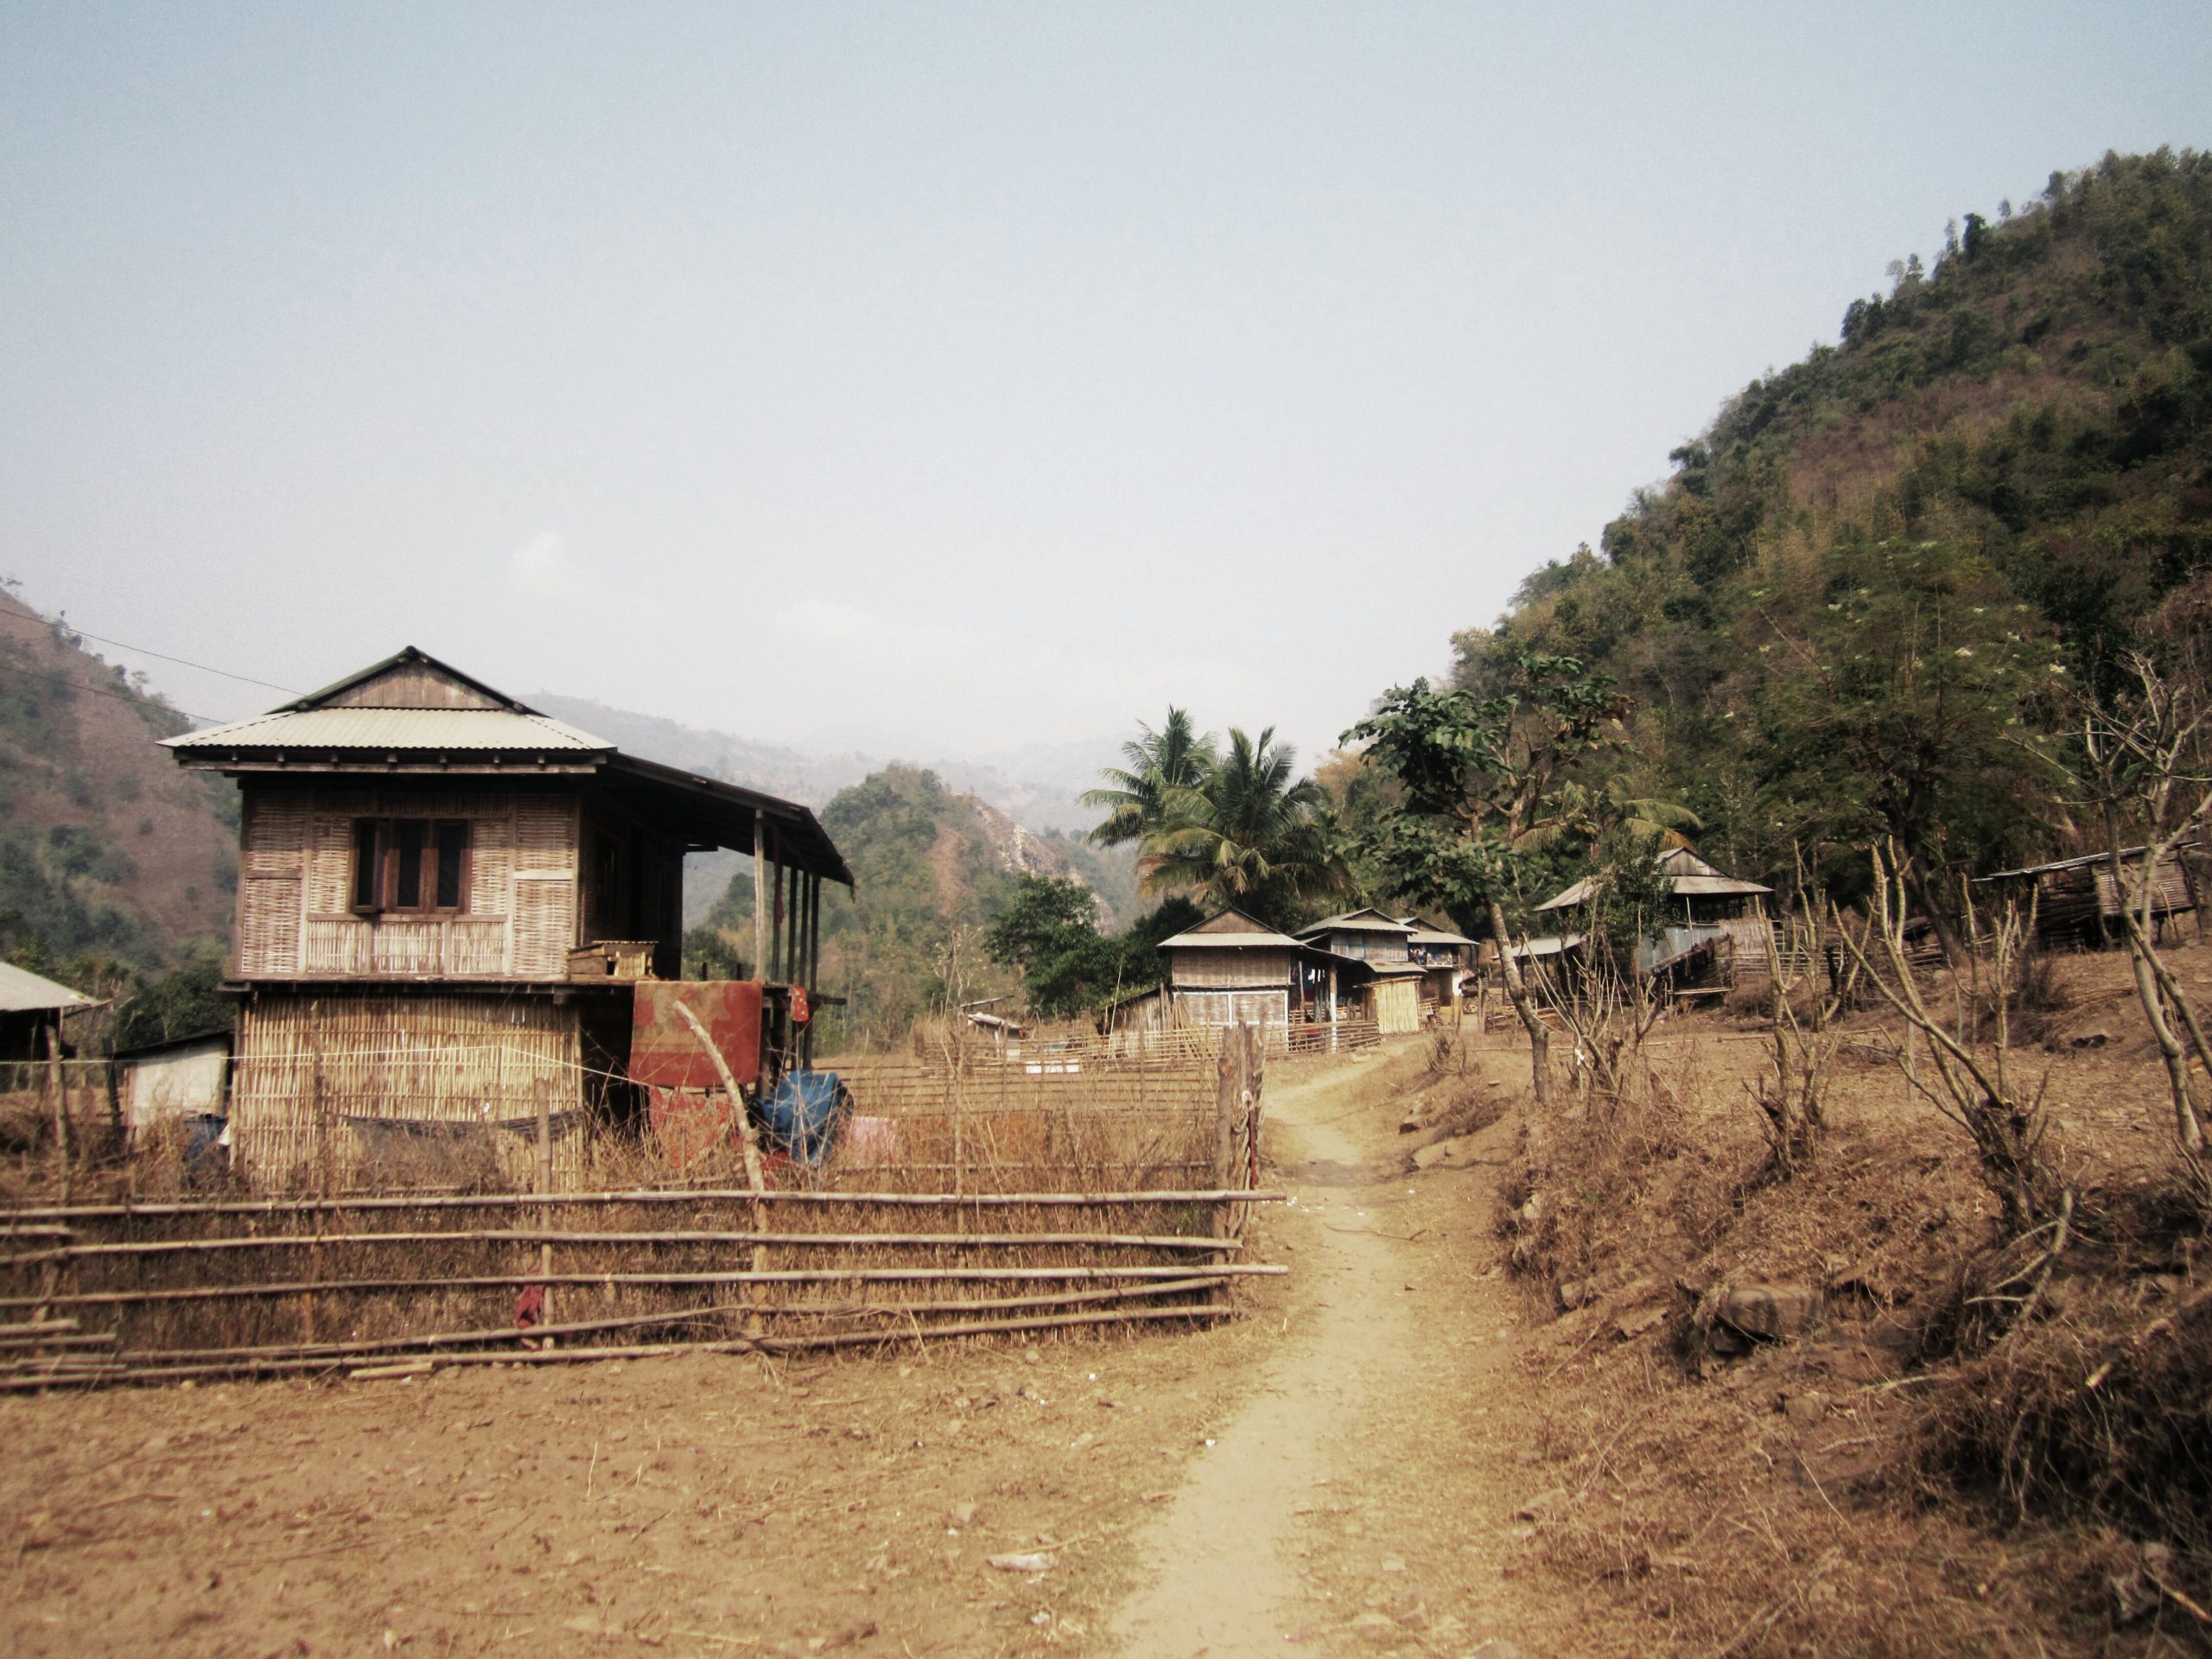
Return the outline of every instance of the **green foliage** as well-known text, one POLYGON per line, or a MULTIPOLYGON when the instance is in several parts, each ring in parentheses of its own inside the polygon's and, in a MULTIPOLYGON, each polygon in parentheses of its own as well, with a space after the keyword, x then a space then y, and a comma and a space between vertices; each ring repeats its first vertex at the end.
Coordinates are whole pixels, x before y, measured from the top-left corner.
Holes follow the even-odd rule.
POLYGON ((1117 936, 1102 936, 1097 930, 1096 897, 1079 881, 1024 874, 1011 902, 995 917, 983 936, 984 948, 994 961, 1019 971, 1030 1012, 1046 1019, 1063 1018, 1100 1007, 1117 995, 1159 984, 1165 972, 1157 948, 1160 942, 1201 921, 1205 913, 1187 899, 1171 899, 1117 936))
POLYGON ((1890 290, 1852 304, 1840 341, 1748 385, 1698 440, 1677 450, 1668 481, 1636 493, 1599 543, 1537 571, 1497 627, 1459 635, 1455 685, 1491 696, 1528 654, 1571 657, 1612 677, 1637 706, 1635 747, 1585 758, 1572 783, 1679 803, 1697 815, 1705 855, 1746 876, 1787 877, 1801 845, 1838 885, 1863 880, 1834 849, 1886 833, 1901 836, 1930 879, 2068 848, 2069 823, 2033 750, 2063 739, 2056 687, 2110 690, 2125 656, 2155 636, 2157 608, 2172 594, 2212 582, 2212 156, 2160 151, 2057 177, 2043 203, 1995 222, 1969 217, 1955 254, 1894 264, 1890 290))
POLYGON ((723 929, 707 922, 686 931, 682 942, 682 977, 690 980, 741 980, 752 977, 749 965, 723 929))
POLYGON ((1436 688, 1424 678, 1388 692, 1375 713, 1344 734, 1345 743, 1364 743, 1367 761, 1397 781, 1404 791, 1406 809, 1367 833, 1363 849, 1392 874, 1395 891, 1418 904, 1442 906, 1464 926, 1478 925, 1494 906, 1508 911, 1526 907, 1541 860, 1573 831, 1586 831, 1586 797, 1565 790, 1567 769, 1620 740, 1619 726, 1628 709, 1609 678, 1572 658, 1523 652, 1507 662, 1493 662, 1493 686, 1487 696, 1470 684, 1436 688))
POLYGON ((1272 727, 1254 737, 1232 727, 1228 747, 1192 785, 1167 791, 1159 821, 1141 839, 1140 872, 1147 892, 1190 893, 1213 910, 1232 906, 1275 926, 1287 926, 1311 914, 1316 904, 1350 898, 1354 891, 1350 871, 1338 844, 1327 793, 1313 779, 1296 777, 1294 749, 1275 741, 1272 727))
MULTIPOLYGON (((855 873, 857 892, 826 886, 822 912, 823 968, 820 989, 848 1000, 828 1014, 830 1041, 885 1042, 901 1035, 918 1021, 944 1008, 960 938, 976 930, 1012 896, 1015 887, 974 814, 929 771, 894 765, 838 793, 823 810, 821 821, 855 873)), ((752 936, 752 871, 749 863, 741 868, 702 925, 745 946, 752 936)))
POLYGON ((1019 970, 1030 1010, 1045 1018, 1065 1017, 1111 996, 1120 965, 1119 951, 1097 932, 1096 896, 1079 880, 1023 874, 1010 904, 998 912, 983 935, 984 948, 993 961, 1019 970))
POLYGON ((155 953, 141 924, 118 907, 81 892, 82 881, 117 870, 128 862, 91 827, 62 825, 41 836, 19 822, 0 827, 0 954, 41 972, 39 965, 88 952, 107 953, 147 963, 155 953))
POLYGON ((191 956, 173 970, 137 985, 120 1003, 115 1031, 116 1047, 128 1048, 232 1028, 233 1004, 218 990, 225 974, 222 957, 211 952, 191 956))
POLYGON ((1140 737, 1123 745, 1124 766, 1103 770, 1104 786, 1086 791, 1080 798, 1084 805, 1105 810, 1107 816, 1091 833, 1090 839, 1101 847, 1137 843, 1163 829, 1173 797, 1200 787, 1219 762, 1213 734, 1196 733, 1187 711, 1171 706, 1159 731, 1140 722, 1140 737))

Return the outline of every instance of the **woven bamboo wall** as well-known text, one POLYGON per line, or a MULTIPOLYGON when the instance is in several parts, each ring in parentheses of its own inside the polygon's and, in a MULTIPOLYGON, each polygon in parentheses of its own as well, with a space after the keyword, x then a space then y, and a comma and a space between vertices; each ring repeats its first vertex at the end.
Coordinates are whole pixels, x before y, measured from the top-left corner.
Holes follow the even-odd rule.
POLYGON ((536 1185, 536 1116, 542 1089, 553 1115, 555 1185, 573 1190, 588 1166, 586 1074, 580 1066, 579 1010, 544 1001, 397 993, 390 995, 258 995, 240 1009, 231 1121, 237 1165, 257 1190, 283 1192, 492 1179, 519 1191, 536 1185))
POLYGON ((1288 1023, 1289 1014, 1287 989, 1225 990, 1188 990, 1179 985, 1173 995, 1173 1017, 1178 1024, 1187 1027, 1219 1027, 1239 1024, 1259 1025, 1279 1030, 1288 1023))
POLYGON ((1291 981, 1294 956, 1287 950, 1206 947, 1171 951, 1172 977, 1175 988, 1234 988, 1287 987, 1291 981))
POLYGON ((899 1060, 830 1061, 853 1094, 855 1116, 823 1176, 830 1186, 953 1187, 968 1191, 1057 1191, 1102 1185, 1184 1185, 1204 1181, 1210 1168, 1217 1106, 1218 1033, 1156 1033, 1150 1043, 1132 1047, 1125 1038, 1010 1051, 1007 1057, 946 1056, 934 1063, 899 1060))
POLYGON ((238 976, 246 979, 397 975, 461 978, 565 978, 568 950, 578 942, 579 803, 574 795, 419 787, 272 788, 249 784, 245 799, 238 917, 238 976), (463 818, 472 823, 467 910, 461 915, 364 918, 349 912, 354 821, 364 817, 463 818))
POLYGON ((1419 982, 1408 977, 1377 981, 1373 986, 1371 1001, 1376 1025, 1382 1033, 1391 1034, 1409 1033, 1420 1030, 1419 982))

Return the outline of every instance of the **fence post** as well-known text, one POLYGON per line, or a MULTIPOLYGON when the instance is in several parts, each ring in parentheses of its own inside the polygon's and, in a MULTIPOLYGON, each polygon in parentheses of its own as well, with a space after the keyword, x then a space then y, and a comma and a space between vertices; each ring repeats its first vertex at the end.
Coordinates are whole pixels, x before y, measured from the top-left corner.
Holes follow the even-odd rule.
MULTIPOLYGON (((1217 1063, 1215 1134, 1211 1166, 1212 1185, 1217 1192, 1231 1187, 1235 1162, 1236 1128, 1248 1090, 1249 1063, 1249 1029, 1242 1025, 1224 1027, 1217 1063)), ((1213 1237, 1226 1240, 1233 1235, 1236 1221, 1235 1206, 1225 1201, 1212 1204, 1210 1230, 1213 1237)), ((1229 1256, 1224 1251, 1213 1257, 1217 1262, 1225 1262, 1229 1256)), ((1227 1292, 1225 1286, 1217 1295, 1225 1300, 1227 1292)))
POLYGON ((60 1031, 58 1020, 46 1028, 48 1057, 47 1084, 52 1098, 63 1201, 67 1204, 71 1195, 72 1177, 67 1093, 60 1052, 60 1031))
MULTIPOLYGON (((554 1189, 550 1127, 551 1079, 540 1075, 535 1081, 537 1189, 541 1196, 550 1196, 554 1189)), ((550 1281, 553 1269, 553 1247, 550 1241, 541 1240, 539 1255, 541 1282, 541 1323, 549 1326, 556 1322, 553 1305, 554 1291, 550 1281)), ((554 1212, 551 1205, 538 1205, 538 1225, 549 1232, 554 1224, 554 1212)), ((556 1344, 550 1337, 545 1343, 549 1349, 556 1344)))

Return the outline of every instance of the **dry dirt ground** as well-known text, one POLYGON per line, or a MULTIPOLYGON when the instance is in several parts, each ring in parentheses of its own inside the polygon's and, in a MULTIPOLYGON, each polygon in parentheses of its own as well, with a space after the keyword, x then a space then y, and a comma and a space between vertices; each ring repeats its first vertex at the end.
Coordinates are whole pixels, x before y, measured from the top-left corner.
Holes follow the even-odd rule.
MULTIPOLYGON (((1670 1329, 1594 1305, 1561 1317, 1548 1284, 1507 1272, 1499 1189, 1526 1165, 1520 1110, 1480 1131, 1453 1166, 1412 1172, 1397 1125, 1405 1092, 1426 1077, 1425 1043, 1379 1055, 1276 1065, 1267 1083, 1268 1180, 1293 1200, 1259 1212, 1252 1255, 1293 1268, 1245 1295, 1246 1317, 1208 1332, 951 1347, 791 1363, 702 1358, 456 1371, 386 1382, 278 1382, 0 1399, 0 1649, 13 1654, 580 1653, 1002 1655, 1058 1648, 1126 1659, 1309 1651, 1440 1656, 1641 1653, 2165 1652, 2163 1635, 2072 1624, 2034 1534, 2003 1539, 1944 1512, 1915 1516, 1865 1467, 1885 1374, 1777 1349, 1705 1381, 1675 1357, 1670 1329)), ((1811 1262, 1836 1230, 1921 1239, 1980 1224, 1946 1125, 1922 1108, 1885 1155, 1918 1159, 1912 1192, 1868 1150, 1862 1219, 1770 1228, 1747 1211, 1745 1250, 1777 1269, 1811 1262)), ((1702 1107, 1672 1156, 1693 1173, 1747 1131, 1736 1088, 1758 1053, 1713 1021, 1678 1043, 1676 1066, 1702 1107)), ((2061 1060, 2075 1115, 2109 1112, 2132 1138, 2144 1071, 2104 1050, 2061 1060)), ((1837 1160, 1904 1107, 1891 1074, 1872 1067, 1842 1091, 1837 1160)), ((1514 1095, 1526 1052, 1502 1042, 1454 1086, 1514 1095)), ((1671 1265, 1697 1246, 1630 1239, 1671 1265)))

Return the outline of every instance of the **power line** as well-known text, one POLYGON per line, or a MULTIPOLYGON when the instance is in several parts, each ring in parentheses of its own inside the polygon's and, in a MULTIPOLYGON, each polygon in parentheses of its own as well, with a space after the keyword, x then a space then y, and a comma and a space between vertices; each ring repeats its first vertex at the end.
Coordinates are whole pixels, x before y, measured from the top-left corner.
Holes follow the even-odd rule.
POLYGON ((12 673, 74 691, 110 697, 137 705, 164 707, 188 720, 211 726, 224 723, 210 717, 190 713, 167 703, 155 704, 153 699, 134 692, 91 685, 8 664, 0 664, 0 672, 12 673))
POLYGON ((7 620, 34 624, 48 632, 57 630, 133 652, 239 682, 283 692, 296 696, 303 695, 296 689, 238 674, 76 628, 64 620, 49 621, 42 618, 14 616, 1 613, 7 620))

